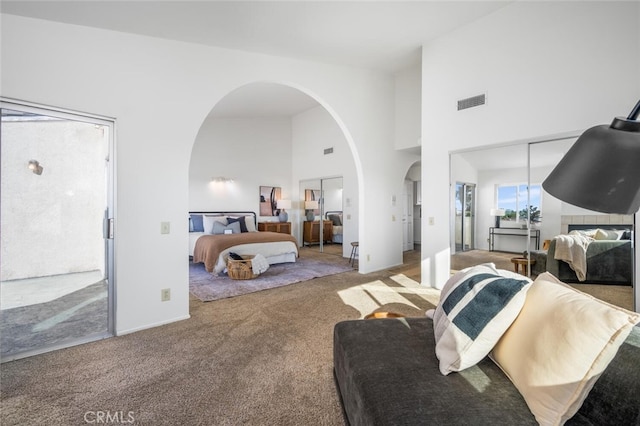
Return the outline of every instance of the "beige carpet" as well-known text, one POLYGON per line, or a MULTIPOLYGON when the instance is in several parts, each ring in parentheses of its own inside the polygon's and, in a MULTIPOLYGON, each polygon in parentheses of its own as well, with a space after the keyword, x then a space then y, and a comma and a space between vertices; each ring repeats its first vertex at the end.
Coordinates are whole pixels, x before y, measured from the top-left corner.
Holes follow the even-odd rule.
POLYGON ((513 265, 510 261, 511 258, 519 256, 518 254, 505 252, 478 250, 471 250, 469 251, 457 253, 451 256, 451 271, 457 271, 464 268, 484 263, 493 262, 497 268, 511 270, 513 270, 513 265))
MULTIPOLYGON (((0 425, 79 425, 96 420, 96 414, 144 425, 345 425, 332 373, 332 332, 336 321, 358 319, 371 312, 389 310, 412 316, 421 316, 438 302, 437 291, 418 286, 414 278, 419 279, 420 252, 407 252, 404 266, 364 276, 353 271, 242 296, 210 302, 201 302, 191 297, 191 319, 139 332, 1 364, 0 425)), ((327 260, 336 256, 303 249, 300 255, 327 260)))
MULTIPOLYGON (((416 282, 402 273, 406 269, 415 272, 416 263, 365 276, 353 271, 242 296, 205 303, 191 297, 191 319, 139 332, 2 364, 0 368, 2 377, 0 423, 4 425, 30 424, 80 425, 95 419, 97 411, 126 420, 132 418, 140 425, 342 425, 344 421, 332 374, 332 333, 335 322, 347 319, 358 319, 371 311, 392 310, 406 315, 421 316, 437 302, 437 292, 417 286, 416 282)), ((334 256, 303 249, 300 255, 328 260, 334 256)))

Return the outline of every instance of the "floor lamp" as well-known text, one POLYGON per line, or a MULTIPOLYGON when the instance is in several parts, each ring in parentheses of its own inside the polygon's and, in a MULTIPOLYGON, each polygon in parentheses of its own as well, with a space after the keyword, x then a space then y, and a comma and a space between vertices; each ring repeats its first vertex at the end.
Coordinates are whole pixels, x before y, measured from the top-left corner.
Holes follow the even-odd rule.
POLYGON ((598 212, 618 214, 635 214, 640 207, 640 121, 637 120, 640 113, 640 100, 627 118, 615 117, 610 126, 600 125, 586 130, 578 139, 543 183, 543 188, 554 197, 573 205, 598 212))

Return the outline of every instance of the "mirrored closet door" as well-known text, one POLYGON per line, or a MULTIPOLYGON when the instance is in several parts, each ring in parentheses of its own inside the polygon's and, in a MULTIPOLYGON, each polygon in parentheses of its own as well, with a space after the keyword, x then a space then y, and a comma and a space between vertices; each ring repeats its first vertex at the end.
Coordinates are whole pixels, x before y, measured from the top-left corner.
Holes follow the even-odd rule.
MULTIPOLYGON (((578 289, 618 306, 633 310, 635 251, 632 236, 635 229, 635 215, 622 215, 601 213, 574 206, 558 199, 549 194, 540 186, 541 211, 538 220, 532 223, 539 230, 542 243, 539 249, 530 247, 532 268, 536 274, 547 271, 578 289), (575 241, 583 244, 586 249, 584 262, 573 262, 563 258, 562 253, 566 251, 566 246, 575 241)), ((542 183, 577 139, 577 137, 568 138, 529 144, 531 183, 542 183)))
POLYGON ((500 268, 515 271, 534 278, 541 273, 550 272, 566 283, 618 306, 633 309, 635 250, 631 236, 635 229, 635 215, 614 215, 585 210, 561 201, 544 191, 542 183, 577 139, 577 135, 568 137, 455 153, 451 154, 451 253, 451 268, 455 270, 475 264, 493 262, 500 268), (586 271, 574 271, 567 262, 557 258, 556 242, 577 233, 589 238, 585 261, 586 271), (464 214, 474 217, 475 234, 472 243, 476 245, 474 250, 464 251, 466 247, 457 230, 457 218, 464 214), (465 212, 458 182, 476 184, 475 205, 470 212, 465 212))
POLYGON ((343 177, 332 177, 300 181, 300 205, 303 210, 301 216, 301 222, 300 226, 302 246, 316 249, 322 252, 334 254, 342 256, 342 249, 343 223, 342 218, 343 202, 342 195, 343 177))

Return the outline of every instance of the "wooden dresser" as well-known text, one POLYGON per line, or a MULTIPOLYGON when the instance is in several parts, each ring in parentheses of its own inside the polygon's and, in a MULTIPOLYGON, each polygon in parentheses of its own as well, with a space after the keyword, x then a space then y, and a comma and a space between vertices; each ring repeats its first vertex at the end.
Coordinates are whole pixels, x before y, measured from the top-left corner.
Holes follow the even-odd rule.
POLYGON ((258 222, 258 231, 266 231, 282 233, 287 234, 291 234, 291 222, 258 222))
MULTIPOLYGON (((320 241, 320 221, 305 221, 303 229, 303 242, 306 244, 318 244, 320 241)), ((323 223, 323 236, 324 242, 332 242, 333 236, 333 225, 331 221, 325 220, 323 223)))

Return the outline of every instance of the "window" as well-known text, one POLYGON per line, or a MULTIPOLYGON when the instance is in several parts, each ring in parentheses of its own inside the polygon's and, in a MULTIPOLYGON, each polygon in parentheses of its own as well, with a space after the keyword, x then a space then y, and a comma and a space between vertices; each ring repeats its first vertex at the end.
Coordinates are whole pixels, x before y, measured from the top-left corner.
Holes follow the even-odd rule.
POLYGON ((529 186, 526 184, 513 184, 509 185, 499 185, 497 188, 497 207, 505 210, 505 214, 501 220, 517 223, 527 223, 528 215, 531 223, 541 223, 541 185, 537 184, 529 186), (530 205, 527 209, 528 201, 528 196, 530 200, 530 205), (530 190, 528 195, 528 188, 530 190))

